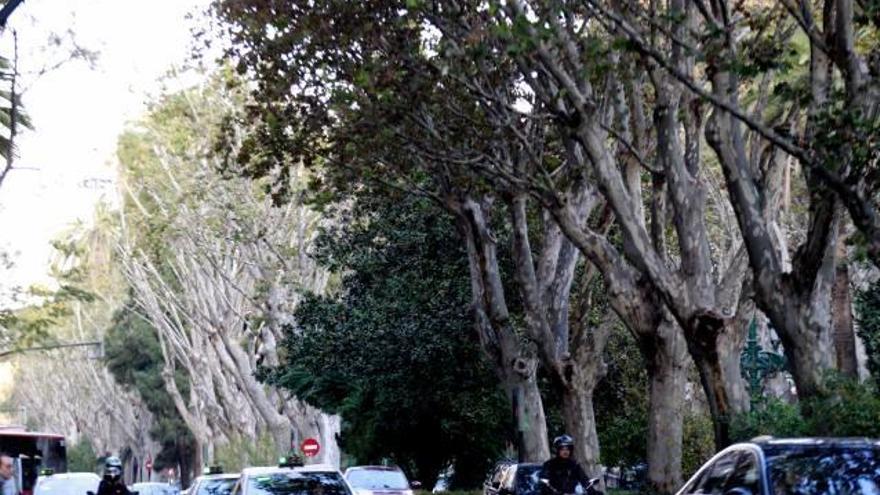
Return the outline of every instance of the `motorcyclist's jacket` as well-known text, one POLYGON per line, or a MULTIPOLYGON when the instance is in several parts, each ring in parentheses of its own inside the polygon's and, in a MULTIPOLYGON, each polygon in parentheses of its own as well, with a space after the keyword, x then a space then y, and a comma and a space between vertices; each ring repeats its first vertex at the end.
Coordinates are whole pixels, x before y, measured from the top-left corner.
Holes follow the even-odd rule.
POLYGON ((585 488, 589 485, 589 479, 584 471, 578 463, 572 459, 564 459, 560 457, 556 457, 544 463, 542 467, 541 478, 547 479, 550 485, 557 493, 546 493, 550 490, 545 490, 545 494, 550 495, 565 495, 574 494, 578 484, 585 488))
POLYGON ((109 481, 105 479, 99 483, 97 495, 131 495, 131 493, 122 481, 109 481))

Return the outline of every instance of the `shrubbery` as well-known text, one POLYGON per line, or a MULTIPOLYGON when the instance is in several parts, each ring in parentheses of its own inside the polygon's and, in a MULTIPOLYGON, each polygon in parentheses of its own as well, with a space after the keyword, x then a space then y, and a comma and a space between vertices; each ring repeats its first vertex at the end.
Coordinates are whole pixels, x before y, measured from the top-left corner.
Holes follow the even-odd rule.
POLYGON ((732 435, 735 440, 742 441, 761 435, 771 435, 777 437, 812 436, 847 437, 859 436, 874 437, 880 436, 880 397, 875 381, 863 383, 837 375, 828 375, 825 384, 825 393, 816 398, 796 404, 789 404, 777 399, 769 398, 757 405, 748 413, 735 417, 732 422, 732 435))
POLYGON ((875 380, 880 380, 880 281, 873 283, 867 290, 860 292, 856 298, 856 308, 858 328, 858 334, 864 344, 868 359, 867 366, 875 380))
POLYGON ((94 472, 97 470, 98 458, 91 441, 87 438, 83 437, 68 450, 68 465, 67 467, 69 472, 94 472))
POLYGON ((248 438, 232 438, 226 444, 217 446, 214 455, 214 463, 223 467, 226 472, 238 472, 242 469, 249 466, 268 466, 275 465, 278 461, 278 457, 273 439, 271 435, 263 433, 254 439, 248 438))

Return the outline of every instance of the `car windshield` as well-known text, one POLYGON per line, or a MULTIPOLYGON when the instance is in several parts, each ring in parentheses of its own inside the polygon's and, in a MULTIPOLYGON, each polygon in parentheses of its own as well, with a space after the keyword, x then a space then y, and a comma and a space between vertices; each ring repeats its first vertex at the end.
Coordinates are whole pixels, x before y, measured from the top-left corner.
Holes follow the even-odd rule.
POLYGON ((227 495, 231 493, 236 483, 237 479, 214 479, 210 480, 205 480, 200 483, 197 493, 192 495, 227 495))
POLYGON ((801 494, 818 495, 822 494, 835 495, 880 495, 880 457, 877 450, 869 448, 817 448, 783 451, 768 455, 768 465, 770 482, 774 495, 801 494))
POLYGON ((35 495, 85 495, 88 491, 96 492, 99 484, 99 479, 96 474, 95 476, 87 476, 48 478, 41 481, 37 486, 35 490, 35 495))
POLYGON ((256 476, 248 478, 248 495, 351 495, 340 475, 336 473, 317 473, 283 472, 256 476))
POLYGON ((372 490, 390 489, 397 490, 404 490, 409 489, 408 481, 402 472, 395 470, 361 469, 357 469, 348 473, 347 479, 353 488, 372 490))

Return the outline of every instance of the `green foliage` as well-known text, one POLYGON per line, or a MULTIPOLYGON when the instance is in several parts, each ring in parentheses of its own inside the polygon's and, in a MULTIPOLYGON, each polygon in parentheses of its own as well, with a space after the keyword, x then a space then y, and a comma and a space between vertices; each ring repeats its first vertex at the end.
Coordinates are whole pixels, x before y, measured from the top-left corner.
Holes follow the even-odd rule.
POLYGON ((95 451, 91 441, 87 438, 83 437, 74 445, 68 449, 68 472, 96 472, 98 467, 98 456, 95 451))
POLYGON ((807 425, 800 413, 799 407, 776 398, 766 398, 763 402, 756 404, 749 412, 735 416, 731 422, 731 438, 735 441, 747 441, 757 436, 768 435, 787 437, 801 436, 807 434, 807 425))
POLYGON ((430 481, 450 462, 456 463, 455 487, 476 487, 492 462, 500 455, 506 437, 504 427, 509 407, 497 386, 497 380, 479 350, 469 313, 470 290, 465 253, 450 220, 440 215, 429 202, 408 196, 398 198, 364 195, 353 207, 338 209, 336 227, 326 227, 317 240, 316 257, 322 265, 343 274, 338 297, 307 296, 296 311, 297 328, 289 328, 285 342, 286 366, 268 371, 265 377, 314 405, 343 416, 341 447, 359 463, 378 462, 387 457, 404 467, 414 479, 430 481))
POLYGON ((269 466, 277 463, 278 459, 274 442, 271 436, 265 433, 260 435, 255 439, 239 437, 234 437, 225 444, 216 447, 214 455, 214 463, 223 467, 226 472, 238 472, 248 466, 269 466))
POLYGON ((683 426, 682 465, 682 472, 685 479, 691 476, 716 452, 714 438, 714 432, 711 417, 707 414, 690 413, 685 415, 683 426))
POLYGON ((819 436, 833 436, 850 437, 855 436, 880 437, 880 395, 874 382, 862 383, 840 375, 831 375, 826 378, 825 387, 826 391, 818 397, 801 403, 802 414, 807 418, 807 426, 809 434, 819 436))
POLYGON ((862 383, 839 375, 829 375, 825 380, 824 386, 825 390, 821 395, 795 405, 771 398, 755 406, 752 411, 733 418, 731 425, 733 439, 740 441, 763 435, 770 435, 778 437, 813 436, 828 436, 845 437, 860 436, 875 437, 880 436, 880 399, 875 382, 862 383))
POLYGON ((633 336, 624 328, 616 326, 609 339, 605 352, 608 371, 594 393, 594 402, 597 418, 597 427, 601 448, 601 462, 609 466, 629 466, 646 460, 647 411, 648 407, 647 376, 641 355, 633 336))
MULTIPOLYGON (((177 410, 170 395, 166 390, 162 374, 164 367, 164 361, 156 332, 149 323, 129 308, 123 307, 114 314, 113 324, 106 333, 105 341, 106 365, 118 383, 138 392, 155 419, 155 423, 151 431, 151 436, 161 445, 162 449, 154 460, 154 466, 158 471, 166 466, 186 465, 193 453, 194 439, 177 410)), ((188 383, 184 376, 178 376, 177 384, 182 393, 187 394, 188 383)))
POLYGON ((68 284, 61 280, 63 285, 54 291, 40 287, 32 287, 26 292, 27 298, 38 301, 16 310, 0 309, 0 343, 4 350, 14 351, 46 343, 57 339, 52 330, 72 316, 72 302, 91 302, 94 296, 88 292, 68 284))
POLYGON ((856 317, 858 325, 858 334, 864 343, 867 356, 867 366, 875 380, 880 380, 880 282, 875 282, 866 289, 858 294, 856 300, 856 317))

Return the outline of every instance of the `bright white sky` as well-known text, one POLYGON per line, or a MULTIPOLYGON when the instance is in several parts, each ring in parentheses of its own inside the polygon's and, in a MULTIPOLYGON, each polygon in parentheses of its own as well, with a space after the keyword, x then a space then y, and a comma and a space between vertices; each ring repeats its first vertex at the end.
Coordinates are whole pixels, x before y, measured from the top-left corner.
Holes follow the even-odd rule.
MULTIPOLYGON (((160 79, 171 68, 185 62, 191 52, 191 29, 196 22, 185 18, 188 12, 201 12, 210 0, 26 0, 13 15, 8 27, 17 29, 21 56, 20 69, 24 72, 50 64, 59 59, 60 52, 46 53, 48 33, 72 30, 79 46, 101 52, 94 68, 83 62, 72 62, 34 81, 24 97, 24 104, 35 125, 35 131, 20 135, 18 165, 27 169, 12 171, 0 189, 0 248, 12 253, 16 265, 10 273, 0 269, 0 286, 26 285, 48 282, 47 269, 53 252, 48 242, 77 221, 90 221, 95 205, 102 199, 115 204, 115 140, 126 124, 139 116, 149 95, 160 92, 160 79), (102 183, 103 187, 88 187, 102 183)), ((3 54, 8 56, 10 33, 9 28, 2 36, 3 54)))

